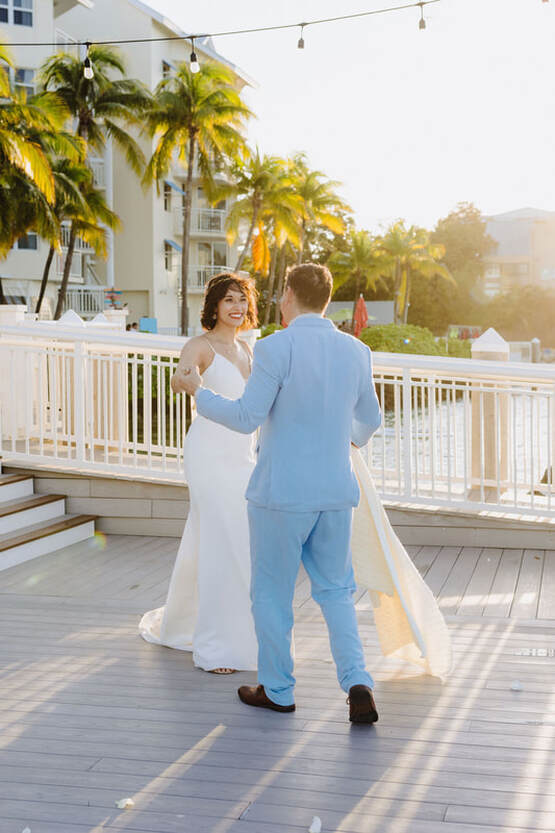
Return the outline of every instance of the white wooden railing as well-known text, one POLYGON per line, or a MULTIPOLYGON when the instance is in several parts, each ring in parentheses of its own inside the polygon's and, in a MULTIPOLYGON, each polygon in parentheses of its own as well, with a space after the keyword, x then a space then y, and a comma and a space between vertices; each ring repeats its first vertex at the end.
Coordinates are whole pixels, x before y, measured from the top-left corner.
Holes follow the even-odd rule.
MULTIPOLYGON (((376 485, 383 497, 402 503, 453 506, 555 517, 555 492, 551 474, 555 469, 555 375, 552 366, 377 353, 373 355, 375 380, 384 413, 383 423, 366 451, 376 485)), ((168 385, 184 341, 180 338, 84 330, 80 332, 59 330, 59 325, 39 323, 0 328, 0 377, 1 455, 31 465, 52 465, 63 469, 160 480, 182 481, 182 447, 191 411, 185 397, 172 395, 168 385)))
POLYGON ((105 305, 106 287, 100 286, 82 286, 76 287, 70 286, 67 290, 65 298, 64 311, 70 309, 74 311, 82 317, 91 317, 104 311, 105 305))

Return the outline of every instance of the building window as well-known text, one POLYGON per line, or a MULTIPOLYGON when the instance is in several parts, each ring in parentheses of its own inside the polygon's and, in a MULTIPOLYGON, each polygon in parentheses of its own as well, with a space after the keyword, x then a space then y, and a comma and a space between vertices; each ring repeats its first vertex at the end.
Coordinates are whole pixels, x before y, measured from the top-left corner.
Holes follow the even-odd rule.
POLYGON ((15 25, 32 26, 33 24, 33 0, 13 0, 13 21, 15 25))
POLYGON ((170 64, 166 61, 162 61, 162 77, 165 79, 169 78, 171 74, 171 68, 170 64))
POLYGON ((202 242, 198 244, 199 266, 227 267, 227 248, 225 243, 215 242, 202 242))
POLYGON ((174 251, 172 247, 169 243, 165 242, 164 247, 164 251, 165 271, 172 271, 173 267, 173 251, 174 251))
POLYGON ((8 23, 8 0, 0 0, 0 22, 4 23, 8 23))
POLYGON ((31 232, 18 239, 17 244, 17 248, 20 250, 38 250, 38 237, 36 233, 31 232))
POLYGON ((163 194, 164 200, 164 210, 168 212, 171 211, 172 191, 171 187, 168 183, 164 183, 164 190, 163 194))
POLYGON ((27 97, 33 96, 35 92, 34 80, 35 76, 35 71, 31 69, 16 68, 15 73, 15 87, 17 90, 25 93, 27 97))

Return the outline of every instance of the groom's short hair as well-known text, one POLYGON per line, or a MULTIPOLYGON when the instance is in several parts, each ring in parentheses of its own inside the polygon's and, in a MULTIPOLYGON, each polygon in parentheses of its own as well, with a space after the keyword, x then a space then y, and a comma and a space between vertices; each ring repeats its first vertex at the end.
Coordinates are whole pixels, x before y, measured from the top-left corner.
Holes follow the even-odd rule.
POLYGON ((290 268, 287 273, 286 284, 294 293, 299 303, 303 308, 320 312, 325 309, 330 300, 333 287, 333 278, 328 268, 324 265, 313 263, 304 263, 290 268))

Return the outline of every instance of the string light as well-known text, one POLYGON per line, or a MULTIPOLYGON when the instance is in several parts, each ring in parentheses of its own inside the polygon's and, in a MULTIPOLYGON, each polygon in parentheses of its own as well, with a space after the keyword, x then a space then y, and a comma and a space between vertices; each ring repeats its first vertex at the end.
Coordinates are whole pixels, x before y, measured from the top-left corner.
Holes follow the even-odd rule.
POLYGON ((304 49, 305 47, 304 36, 303 38, 304 32, 304 28, 306 24, 302 23, 301 25, 300 23, 301 31, 301 35, 298 42, 297 47, 298 45, 298 49, 304 49))
MULTIPOLYGON (((121 45, 192 40, 197 40, 235 35, 284 30, 343 21, 401 11, 413 8, 423 7, 435 3, 441 2, 441 0, 420 0, 400 5, 351 14, 313 20, 302 23, 295 23, 253 28, 206 33, 191 35, 179 35, 155 37, 102 40, 95 40, 96 45, 121 45)), ((34 46, 58 48, 60 44, 55 41, 43 42, 30 41, 8 43, 0 40, 1 45, 16 47, 34 46)), ((88 41, 77 41, 76 45, 88 45, 88 41)))
POLYGON ((198 62, 197 56, 195 52, 195 43, 194 45, 195 38, 192 36, 191 41, 190 70, 194 75, 200 71, 200 66, 198 62))
POLYGON ((418 5, 420 5, 420 9, 421 15, 419 23, 419 29, 421 30, 425 30, 426 28, 426 22, 424 16, 424 3, 422 2, 418 5))
POLYGON ((90 58, 89 53, 91 45, 90 41, 85 43, 87 51, 83 66, 84 66, 84 75, 85 79, 90 80, 94 79, 94 72, 90 58))

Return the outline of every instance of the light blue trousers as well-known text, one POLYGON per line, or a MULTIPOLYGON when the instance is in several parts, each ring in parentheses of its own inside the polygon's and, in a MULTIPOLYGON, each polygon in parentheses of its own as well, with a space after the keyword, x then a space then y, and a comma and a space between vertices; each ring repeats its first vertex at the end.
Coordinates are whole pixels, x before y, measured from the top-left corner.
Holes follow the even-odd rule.
POLYGON ((271 700, 280 705, 291 705, 294 701, 293 660, 291 654, 291 639, 294 620, 292 605, 297 575, 302 561, 310 579, 313 599, 320 605, 328 627, 331 648, 340 685, 345 692, 358 683, 373 687, 373 680, 367 671, 356 619, 353 597, 355 585, 350 548, 352 510, 299 513, 269 510, 248 503, 251 549, 252 573, 251 591, 252 607, 259 648, 258 659, 258 680, 271 700))

